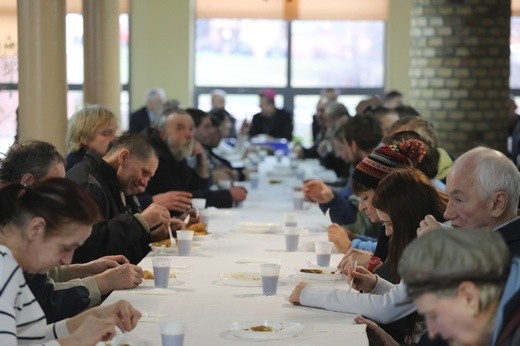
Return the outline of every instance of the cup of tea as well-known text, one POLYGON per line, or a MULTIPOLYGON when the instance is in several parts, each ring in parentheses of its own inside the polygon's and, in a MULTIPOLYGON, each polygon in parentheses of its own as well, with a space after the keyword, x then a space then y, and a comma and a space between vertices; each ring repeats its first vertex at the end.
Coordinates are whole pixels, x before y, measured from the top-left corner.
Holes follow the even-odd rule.
POLYGON ((199 210, 204 210, 206 206, 206 199, 204 198, 192 198, 191 201, 192 207, 199 210))
POLYGON ((286 245, 286 250, 289 252, 293 252, 297 251, 301 231, 299 228, 295 227, 285 227, 283 228, 284 232, 286 245))
POLYGON ((183 346, 184 342, 185 332, 185 323, 181 322, 164 322, 160 324, 162 346, 183 346))
POLYGON ((176 230, 177 236, 178 252, 179 256, 189 256, 191 252, 191 248, 194 232, 193 230, 178 230, 177 232, 176 230))
POLYGON ((315 246, 316 260, 318 266, 323 267, 329 267, 330 263, 332 248, 333 243, 332 243, 328 241, 318 241, 320 242, 315 242, 315 246))
POLYGON ((162 288, 167 288, 169 282, 171 263, 171 258, 165 257, 152 257, 152 262, 154 277, 154 281, 155 287, 162 288))
POLYGON ((269 264, 260 264, 260 268, 262 280, 262 288, 263 294, 268 296, 271 295, 276 295, 277 291, 278 283, 280 268, 280 264, 267 263, 269 264))

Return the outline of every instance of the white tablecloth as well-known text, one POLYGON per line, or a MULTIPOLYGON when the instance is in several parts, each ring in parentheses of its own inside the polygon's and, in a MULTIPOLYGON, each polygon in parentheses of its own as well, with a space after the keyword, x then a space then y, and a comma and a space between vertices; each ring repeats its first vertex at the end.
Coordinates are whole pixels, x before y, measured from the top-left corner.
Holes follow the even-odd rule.
MULTIPOLYGON (((308 267, 307 262, 315 262, 315 254, 311 252, 314 241, 327 239, 324 225, 328 222, 316 205, 312 205, 308 210, 298 211, 298 225, 306 229, 300 240, 299 252, 285 252, 285 242, 283 234, 248 233, 239 230, 238 223, 244 221, 283 224, 283 212, 293 212, 292 187, 296 182, 290 178, 283 178, 281 183, 269 184, 273 177, 262 174, 259 189, 250 191, 247 199, 240 208, 216 211, 215 216, 211 218, 209 227, 212 237, 199 242, 202 246, 189 257, 172 256, 174 272, 178 275, 169 289, 153 289, 153 280, 147 280, 144 286, 132 290, 118 291, 111 294, 104 304, 125 298, 143 313, 143 318, 130 336, 149 341, 153 345, 160 345, 160 322, 171 320, 186 322, 185 345, 235 345, 261 342, 266 345, 328 345, 333 344, 368 345, 365 326, 353 324, 353 315, 291 305, 286 299, 300 280, 296 275, 296 267, 308 267), (259 259, 275 259, 281 262, 280 284, 276 296, 263 296, 261 287, 240 287, 224 285, 219 279, 224 275, 235 272, 259 272, 259 264, 236 263, 242 260, 254 260, 259 259), (297 322, 304 326, 303 332, 292 338, 281 340, 258 341, 234 337, 227 328, 231 323, 250 320, 268 320, 297 322)), ((142 261, 141 266, 145 269, 152 270, 150 255, 142 261)), ((319 284, 347 286, 346 281, 324 282, 319 284)), ((341 258, 341 254, 332 254, 331 265, 335 265, 341 258)))

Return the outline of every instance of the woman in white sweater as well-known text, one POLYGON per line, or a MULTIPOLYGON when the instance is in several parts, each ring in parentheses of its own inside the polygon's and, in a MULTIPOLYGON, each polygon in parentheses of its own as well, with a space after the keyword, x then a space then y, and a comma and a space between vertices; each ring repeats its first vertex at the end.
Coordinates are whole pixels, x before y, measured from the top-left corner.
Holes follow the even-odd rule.
POLYGON ((44 313, 26 284, 22 271, 33 273, 46 273, 52 266, 70 263, 74 250, 83 243, 90 234, 92 225, 99 220, 99 212, 96 203, 74 183, 64 178, 54 178, 28 189, 20 184, 9 185, 0 190, 0 346, 39 344, 37 345, 94 345, 99 341, 111 339, 115 334, 116 325, 124 331, 133 330, 142 314, 124 300, 108 306, 94 308, 76 316, 47 326, 44 313))

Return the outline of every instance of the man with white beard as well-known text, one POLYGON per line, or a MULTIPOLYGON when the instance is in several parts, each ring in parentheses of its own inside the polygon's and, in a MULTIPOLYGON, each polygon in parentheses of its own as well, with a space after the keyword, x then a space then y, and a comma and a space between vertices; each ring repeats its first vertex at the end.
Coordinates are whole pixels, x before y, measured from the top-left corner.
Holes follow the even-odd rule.
POLYGON ((176 109, 163 114, 158 124, 157 131, 150 133, 150 141, 159 156, 159 163, 156 173, 149 183, 145 193, 138 197, 144 207, 153 202, 166 207, 175 215, 186 211, 191 207, 191 197, 206 198, 208 206, 231 207, 233 202, 228 190, 210 191, 210 173, 207 158, 201 144, 194 139, 194 123, 192 117, 182 109, 176 109), (194 156, 195 164, 193 169, 189 166, 187 160, 190 156, 194 156))

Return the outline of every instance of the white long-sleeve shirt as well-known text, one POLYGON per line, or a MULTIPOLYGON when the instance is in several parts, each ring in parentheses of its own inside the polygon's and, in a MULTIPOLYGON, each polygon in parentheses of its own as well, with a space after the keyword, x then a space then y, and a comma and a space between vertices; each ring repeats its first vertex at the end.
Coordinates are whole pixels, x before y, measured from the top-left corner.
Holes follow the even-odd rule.
POLYGON ((55 339, 64 336, 69 335, 65 320, 51 325, 47 325, 45 316, 41 308, 26 283, 22 270, 12 255, 11 251, 6 247, 0 244, 0 345, 4 346, 19 345, 29 345, 34 344, 50 346, 60 345, 55 339))
POLYGON ((307 306, 322 308, 327 310, 359 314, 373 320, 378 323, 386 324, 392 322, 408 315, 416 310, 414 305, 411 303, 396 306, 397 303, 401 304, 407 297, 405 284, 401 281, 399 284, 395 285, 379 277, 377 283, 372 293, 360 293, 343 289, 338 289, 316 285, 308 284, 302 291, 300 295, 300 304, 307 306))

